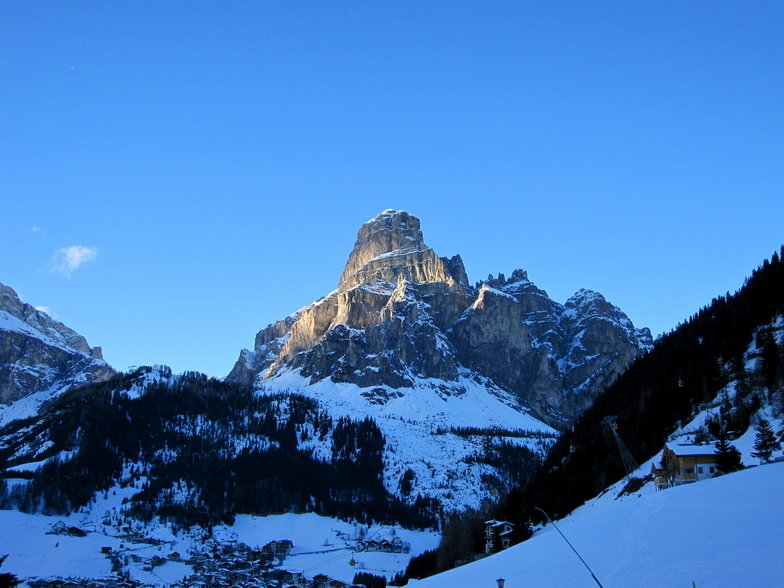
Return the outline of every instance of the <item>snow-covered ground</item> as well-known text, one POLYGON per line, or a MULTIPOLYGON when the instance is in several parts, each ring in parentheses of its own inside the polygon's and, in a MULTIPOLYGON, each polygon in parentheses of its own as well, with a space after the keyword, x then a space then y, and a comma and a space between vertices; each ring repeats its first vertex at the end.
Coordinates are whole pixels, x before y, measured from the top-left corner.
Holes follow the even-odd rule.
POLYGON ((358 571, 390 577, 405 569, 411 557, 437 547, 441 537, 438 533, 413 531, 382 525, 368 526, 350 523, 309 513, 300 515, 289 514, 260 517, 245 515, 238 516, 233 526, 216 528, 214 535, 224 541, 237 540, 253 548, 260 548, 274 540, 291 539, 294 544, 291 554, 285 560, 282 567, 293 572, 302 572, 308 579, 319 573, 350 583, 358 571), (358 552, 354 549, 359 539, 380 541, 385 539, 391 541, 397 535, 411 550, 407 553, 358 552))
POLYGON ((0 404, 0 428, 14 420, 30 418, 37 414, 43 403, 59 395, 70 387, 71 383, 64 384, 58 381, 48 389, 36 392, 14 402, 9 405, 0 404))
MULTIPOLYGON (((617 487, 581 507, 556 525, 591 568, 603 587, 681 587, 714 588, 747 586, 784 587, 784 509, 781 494, 784 483, 784 463, 776 463, 748 469, 721 477, 657 492, 649 484, 636 494, 617 499, 617 487)), ((596 586, 592 576, 551 524, 536 533, 532 539, 498 554, 413 584, 421 588, 496 587, 496 578, 505 578, 507 588, 596 586)))

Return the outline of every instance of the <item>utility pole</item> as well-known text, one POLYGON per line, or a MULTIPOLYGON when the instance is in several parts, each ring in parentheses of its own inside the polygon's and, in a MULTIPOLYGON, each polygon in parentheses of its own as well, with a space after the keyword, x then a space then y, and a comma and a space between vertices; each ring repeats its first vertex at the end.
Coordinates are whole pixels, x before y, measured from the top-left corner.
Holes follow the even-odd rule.
POLYGON ((633 472, 640 468, 639 466, 630 452, 621 439, 617 431, 618 427, 615 416, 606 416, 601 423, 609 425, 618 446, 621 457, 626 473, 626 477, 630 478, 633 472))

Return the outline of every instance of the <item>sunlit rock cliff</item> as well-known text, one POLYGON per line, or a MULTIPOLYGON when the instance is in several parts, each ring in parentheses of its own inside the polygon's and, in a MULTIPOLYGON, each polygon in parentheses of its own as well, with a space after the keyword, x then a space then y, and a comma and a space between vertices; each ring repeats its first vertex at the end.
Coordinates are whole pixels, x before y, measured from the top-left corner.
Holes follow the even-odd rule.
POLYGON ((514 271, 508 280, 502 275, 471 287, 460 256, 440 257, 424 242, 419 220, 405 211, 388 210, 361 226, 336 290, 310 306, 258 332, 253 352, 244 349, 228 380, 260 384, 293 369, 313 383, 327 378, 368 388, 368 398, 376 394, 378 403, 402 394, 423 379, 443 383, 444 394, 460 394, 459 378, 467 376, 492 383, 512 394, 521 409, 554 426, 563 427, 592 402, 600 390, 652 344, 649 329, 635 329, 627 316, 597 293, 582 289, 563 305, 553 301, 520 270, 514 271))

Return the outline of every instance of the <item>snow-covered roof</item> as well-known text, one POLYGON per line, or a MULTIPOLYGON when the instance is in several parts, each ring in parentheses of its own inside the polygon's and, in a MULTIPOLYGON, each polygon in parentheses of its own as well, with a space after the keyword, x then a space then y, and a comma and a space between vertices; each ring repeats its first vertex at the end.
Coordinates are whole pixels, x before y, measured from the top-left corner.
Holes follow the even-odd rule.
POLYGON ((717 452, 713 445, 694 445, 672 444, 667 444, 667 447, 674 453, 679 456, 709 455, 713 455, 717 452))

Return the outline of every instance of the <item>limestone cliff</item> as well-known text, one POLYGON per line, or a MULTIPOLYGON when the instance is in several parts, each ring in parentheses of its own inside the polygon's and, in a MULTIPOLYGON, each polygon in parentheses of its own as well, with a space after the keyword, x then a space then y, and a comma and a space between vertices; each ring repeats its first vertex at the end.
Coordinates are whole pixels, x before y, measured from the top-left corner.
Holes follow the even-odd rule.
POLYGON ((450 260, 439 258, 432 249, 424 244, 419 219, 403 211, 387 210, 359 228, 356 242, 339 281, 338 290, 345 291, 362 284, 371 284, 381 281, 396 283, 400 276, 413 283, 461 282, 467 285, 467 277, 459 256, 450 260))
POLYGON ((471 288, 461 257, 441 258, 424 241, 419 220, 406 212, 388 210, 361 226, 336 290, 313 305, 259 332, 253 352, 245 349, 227 379, 246 383, 272 380, 285 370, 296 370, 312 382, 328 378, 370 389, 366 396, 380 403, 391 396, 403 394, 418 380, 427 379, 444 382, 446 393, 460 394, 459 376, 486 378, 514 395, 522 409, 553 426, 564 426, 592 402, 598 392, 652 343, 648 329, 636 330, 627 316, 597 293, 582 290, 563 305, 553 301, 519 269, 507 280, 501 275, 471 288))
POLYGON ((99 347, 91 348, 83 336, 28 304, 22 302, 12 288, 0 284, 0 404, 7 405, 26 397, 40 392, 61 390, 77 384, 103 380, 114 374, 112 368, 104 361, 99 347))
POLYGON ((477 300, 452 328, 452 335, 462 364, 472 367, 518 395, 541 419, 554 425, 569 421, 591 404, 601 390, 615 379, 635 357, 652 347, 652 338, 649 329, 636 329, 624 313, 598 293, 582 289, 563 305, 551 300, 544 291, 536 287, 523 270, 515 270, 508 281, 501 275, 497 278, 491 278, 479 288, 477 300))

